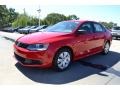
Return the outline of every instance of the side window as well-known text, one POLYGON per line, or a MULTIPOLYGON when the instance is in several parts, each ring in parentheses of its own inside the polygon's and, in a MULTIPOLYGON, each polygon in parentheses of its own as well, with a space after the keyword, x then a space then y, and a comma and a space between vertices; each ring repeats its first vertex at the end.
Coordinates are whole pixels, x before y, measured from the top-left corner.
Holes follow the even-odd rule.
POLYGON ((103 31, 106 32, 106 30, 107 30, 105 26, 102 25, 103 31))
POLYGON ((95 32, 104 32, 106 30, 103 30, 103 28, 100 24, 94 23, 95 32))
POLYGON ((81 25, 79 29, 82 30, 86 30, 88 32, 92 32, 92 28, 91 23, 87 22, 89 23, 85 23, 81 25))

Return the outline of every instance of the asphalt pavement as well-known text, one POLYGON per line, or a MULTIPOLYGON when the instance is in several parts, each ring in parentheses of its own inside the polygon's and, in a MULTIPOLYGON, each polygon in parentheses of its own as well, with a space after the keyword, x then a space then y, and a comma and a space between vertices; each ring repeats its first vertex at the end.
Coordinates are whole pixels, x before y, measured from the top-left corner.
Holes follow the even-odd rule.
POLYGON ((73 63, 70 68, 69 68, 65 71, 61 72, 57 72, 51 69, 46 69, 34 68, 24 67, 17 63, 17 62, 13 56, 13 45, 15 40, 20 37, 24 35, 22 34, 14 33, 0 32, 0 39, 1 43, 0 48, 0 60, 1 58, 0 67, 0 85, 3 84, 32 84, 30 85, 37 84, 51 84, 60 85, 64 84, 77 85, 85 84, 89 85, 93 84, 94 85, 111 85, 109 84, 115 85, 119 85, 120 83, 120 40, 113 40, 112 43, 109 54, 107 55, 103 55, 99 54, 95 55, 85 58, 73 63))

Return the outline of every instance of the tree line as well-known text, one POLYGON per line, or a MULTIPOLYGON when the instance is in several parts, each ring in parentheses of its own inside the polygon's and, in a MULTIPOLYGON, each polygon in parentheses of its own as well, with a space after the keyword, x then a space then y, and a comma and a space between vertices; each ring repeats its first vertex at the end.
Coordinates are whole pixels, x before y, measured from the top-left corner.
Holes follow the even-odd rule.
MULTIPOLYGON (((61 21, 75 19, 76 20, 80 19, 75 15, 72 15, 66 16, 62 14, 56 13, 51 13, 47 15, 44 19, 40 19, 40 24, 43 25, 52 25, 56 23, 61 21)), ((17 18, 12 24, 13 27, 24 26, 31 25, 29 26, 34 25, 38 25, 39 19, 35 17, 32 17, 28 16, 26 12, 23 13, 25 14, 20 14, 17 18)))
MULTIPOLYGON (((37 17, 29 16, 24 10, 24 13, 22 14, 20 14, 14 11, 16 10, 12 8, 9 8, 9 9, 5 6, 7 5, 0 5, 0 28, 9 26, 16 27, 23 27, 27 26, 38 25, 39 20, 37 17)), ((45 18, 40 20, 40 24, 43 25, 52 25, 58 22, 66 20, 79 20, 80 18, 78 16, 74 15, 65 16, 64 14, 55 13, 52 13, 48 14, 45 18)), ((114 26, 117 26, 117 24, 113 22, 101 22, 100 20, 100 23, 104 25, 106 28, 110 29, 114 26)))

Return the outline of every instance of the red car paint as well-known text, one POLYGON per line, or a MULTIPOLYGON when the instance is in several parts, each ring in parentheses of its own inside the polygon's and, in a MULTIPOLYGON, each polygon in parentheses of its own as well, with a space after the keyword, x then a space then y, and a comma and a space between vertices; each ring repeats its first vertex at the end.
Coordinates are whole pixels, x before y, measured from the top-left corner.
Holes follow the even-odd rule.
POLYGON ((107 40, 108 41, 111 43, 112 39, 110 32, 111 31, 106 30, 105 32, 98 32, 94 33, 80 34, 81 35, 76 34, 76 32, 81 25, 87 22, 90 22, 95 23, 92 21, 76 21, 70 20, 65 22, 79 22, 78 26, 71 32, 70 33, 58 32, 40 32, 26 35, 18 39, 17 41, 20 42, 27 44, 32 44, 45 43, 49 43, 48 49, 47 50, 39 51, 32 51, 25 48, 20 47, 15 44, 14 45, 14 51, 15 55, 22 57, 24 59, 28 59, 32 60, 39 61, 42 63, 40 64, 33 64, 35 65, 29 64, 25 64, 21 62, 18 59, 18 62, 24 66, 37 67, 47 68, 52 66, 53 59, 56 53, 60 48, 65 47, 70 47, 73 52, 73 61, 78 60, 81 58, 95 54, 101 52, 103 49, 104 44, 107 40))

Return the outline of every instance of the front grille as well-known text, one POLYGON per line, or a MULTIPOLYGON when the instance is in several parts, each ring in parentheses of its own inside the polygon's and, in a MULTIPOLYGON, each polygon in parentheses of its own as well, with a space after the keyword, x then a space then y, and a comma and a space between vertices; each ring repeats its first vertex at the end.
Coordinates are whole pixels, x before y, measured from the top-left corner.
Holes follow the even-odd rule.
POLYGON ((28 46, 29 45, 21 42, 16 41, 15 44, 19 47, 23 48, 27 48, 28 46))
POLYGON ((38 60, 34 60, 26 59, 20 56, 15 53, 14 54, 16 59, 21 63, 25 65, 38 65, 42 64, 42 62, 38 60))

